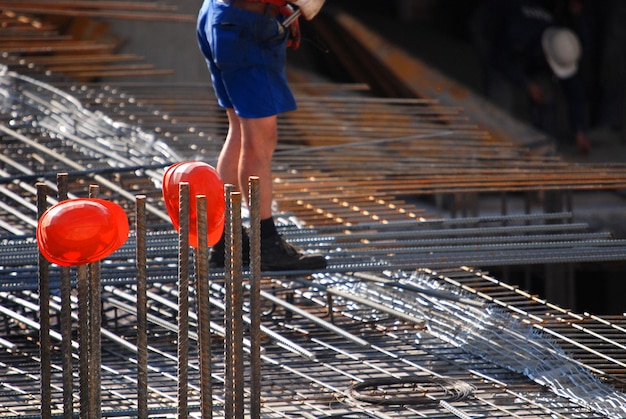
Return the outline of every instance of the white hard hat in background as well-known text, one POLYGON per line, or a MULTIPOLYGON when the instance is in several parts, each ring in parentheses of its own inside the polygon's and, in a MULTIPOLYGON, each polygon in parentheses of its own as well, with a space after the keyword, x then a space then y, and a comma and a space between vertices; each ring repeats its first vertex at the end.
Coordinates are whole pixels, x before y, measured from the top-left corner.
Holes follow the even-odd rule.
POLYGON ((575 74, 578 68, 578 62, 581 56, 581 45, 575 33, 568 29, 564 28, 550 27, 545 30, 542 35, 542 47, 548 63, 551 68, 558 78, 568 78, 575 74))

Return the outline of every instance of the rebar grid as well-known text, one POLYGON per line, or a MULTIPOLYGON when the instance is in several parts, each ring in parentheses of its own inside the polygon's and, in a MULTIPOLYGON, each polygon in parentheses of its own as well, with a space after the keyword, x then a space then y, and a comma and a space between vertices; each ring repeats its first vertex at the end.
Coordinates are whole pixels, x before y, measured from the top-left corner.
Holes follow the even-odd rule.
MULTIPOLYGON (((620 404, 622 395, 597 384, 595 377, 623 389, 625 319, 573 314, 495 279, 477 268, 506 265, 625 260, 625 243, 602 233, 589 233, 587 224, 573 222, 571 212, 471 217, 445 221, 420 207, 415 195, 484 194, 555 190, 622 189, 626 180, 624 166, 569 165, 552 156, 538 156, 510 144, 497 143, 466 120, 461 111, 422 100, 388 100, 369 98, 360 86, 296 85, 302 111, 281 121, 281 144, 276 156, 277 215, 285 238, 307 249, 327 252, 330 265, 326 273, 263 273, 261 301, 261 408, 263 417, 489 418, 552 417, 592 418, 608 411, 605 403, 620 404), (578 392, 535 360, 546 353, 568 361, 559 370, 569 371, 589 394, 578 392), (519 340, 515 351, 486 352, 496 340, 482 324, 500 325, 519 340), (598 395, 601 401, 587 402, 587 395, 598 395), (408 285, 423 287, 417 294, 408 285)), ((138 364, 147 358, 146 410, 150 417, 179 417, 180 390, 187 396, 189 414, 198 415, 202 408, 197 305, 190 306, 188 344, 181 348, 179 313, 198 298, 195 287, 178 286, 180 260, 175 233, 153 220, 161 220, 158 183, 169 157, 214 160, 227 125, 207 86, 143 84, 113 85, 79 84, 49 77, 59 91, 31 78, 5 73, 3 81, 7 94, 5 126, 3 209, 15 221, 2 227, 12 235, 27 235, 34 227, 28 180, 48 179, 59 167, 72 168, 70 191, 84 191, 84 176, 99 174, 104 196, 129 204, 140 191, 155 208, 146 248, 148 355, 138 354, 138 297, 135 235, 102 265, 103 341, 101 389, 104 416, 137 417, 138 364), (192 355, 181 366, 181 351, 192 355), (11 202, 20 202, 19 212, 12 208, 11 202), (180 384, 181 368, 188 377, 180 384)), ((36 245, 30 237, 8 237, 0 248, 0 309, 6 321, 0 361, 3 370, 0 417, 37 417, 39 405, 38 310, 36 245)), ((59 403, 68 399, 81 408, 80 399, 62 395, 80 382, 60 385, 67 377, 67 356, 78 357, 76 338, 61 351, 62 299, 56 293, 65 275, 51 267, 52 409, 56 417, 70 408, 59 403)), ((228 362, 222 350, 228 331, 223 323, 214 320, 211 325, 211 400, 215 417, 232 417, 227 407, 232 397, 224 371, 228 362)), ((223 318, 226 310, 223 272, 210 274, 211 319, 223 318)), ((237 396, 252 400, 252 390, 248 384, 237 396)), ((79 299, 69 301, 75 322, 79 299)), ((250 315, 243 315, 244 328, 252 328, 250 315)), ((244 353, 252 352, 252 343, 243 339, 244 353)), ((242 377, 247 385, 252 379, 247 369, 242 377)))
MULTIPOLYGON (((553 339, 557 337, 566 341, 565 337, 556 332, 542 326, 535 328, 531 325, 525 324, 498 306, 477 309, 470 305, 451 303, 452 298, 429 299, 427 294, 419 292, 414 302, 406 298, 406 287, 373 287, 362 282, 345 286, 348 292, 340 295, 349 298, 353 295, 364 297, 369 301, 381 303, 417 318, 425 319, 432 334, 488 361, 525 375, 561 395, 610 417, 622 417, 626 408, 626 397, 603 383, 591 373, 602 373, 569 356, 553 339)), ((412 285, 418 289, 444 289, 423 272, 401 280, 403 284, 412 285)), ((384 278, 370 278, 369 283, 385 284, 384 278)), ((605 351, 602 356, 615 363, 622 364, 605 351)), ((606 339, 605 343, 620 347, 620 343, 606 339)))
MULTIPOLYGON (((529 401, 523 405, 524 413, 541 417, 547 410, 558 417, 593 417, 574 405, 569 405, 540 386, 533 385, 522 375, 514 374, 452 345, 448 346, 421 327, 405 324, 389 315, 378 315, 355 305, 342 307, 335 304, 335 324, 367 344, 358 344, 281 307, 265 317, 262 323, 277 332, 286 340, 307 350, 312 356, 304 357, 298 351, 285 351, 285 346, 267 336, 262 340, 263 396, 263 417, 292 417, 304 407, 311 409, 311 417, 319 417, 327 413, 329 406, 381 417, 451 417, 449 410, 438 405, 437 391, 421 399, 399 409, 389 388, 387 407, 373 406, 351 398, 348 390, 353 384, 386 377, 406 381, 415 376, 415 383, 428 382, 435 386, 441 376, 463 381, 474 388, 471 397, 450 402, 452 407, 472 417, 479 412, 494 417, 510 417, 510 411, 516 411, 512 399, 520 397, 529 401), (371 312, 370 317, 358 312, 371 312), (551 398, 555 407, 549 408, 551 398), (350 317, 362 319, 355 322, 350 317), (494 394, 494 386, 500 389, 494 394)), ((168 286, 151 287, 150 294, 149 398, 151 416, 160 417, 159 410, 163 409, 163 416, 171 415, 171 407, 176 399, 174 391, 176 360, 176 287, 172 284, 168 286)), ((104 413, 124 416, 125 411, 133 411, 134 384, 132 366, 126 362, 136 355, 131 346, 122 346, 114 340, 104 345, 103 404, 110 409, 115 405, 119 409, 104 413)), ((115 333, 132 343, 134 327, 132 317, 135 291, 130 287, 126 292, 117 287, 105 288, 104 304, 110 317, 113 306, 118 313, 105 322, 105 343, 111 338, 106 329, 107 325, 115 325, 115 333), (124 319, 123 311, 132 316, 124 319)), ((191 384, 190 408, 195 412, 199 389, 197 385, 191 384)), ((190 383, 198 382, 198 364, 192 359, 190 363, 190 383)), ((318 316, 325 307, 301 305, 297 296, 293 302, 318 316)), ((224 399, 218 391, 214 396, 217 418, 224 399)), ((262 287, 269 291, 278 292, 267 279, 262 287)), ((221 373, 213 372, 214 383, 222 383, 221 373)), ((218 354, 212 360, 218 372, 221 367, 218 354)), ((212 324, 213 331, 219 336, 221 327, 212 324)), ((218 341, 213 353, 220 354, 218 341)), ((10 384, 18 388, 29 383, 10 384)), ((189 335, 195 344, 196 336, 193 332, 189 335)), ((197 318, 191 313, 192 326, 197 318)), ((288 291, 298 291, 289 286, 288 291)))

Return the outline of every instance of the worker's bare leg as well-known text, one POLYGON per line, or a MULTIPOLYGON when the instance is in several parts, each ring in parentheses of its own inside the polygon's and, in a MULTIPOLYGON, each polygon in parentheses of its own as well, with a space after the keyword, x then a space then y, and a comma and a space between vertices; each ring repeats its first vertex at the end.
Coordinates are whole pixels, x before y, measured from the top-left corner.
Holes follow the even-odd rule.
MULTIPOLYGON (((303 254, 300 250, 289 244, 279 235, 274 224, 272 213, 273 190, 272 185, 272 158, 277 142, 277 117, 273 116, 261 118, 243 118, 235 114, 234 109, 227 110, 229 122, 229 129, 225 144, 220 154, 218 165, 218 171, 224 182, 232 184, 243 192, 247 191, 248 180, 252 176, 259 176, 260 186, 261 250, 261 263, 263 270, 323 269, 326 267, 326 259, 320 254, 303 254)), ((223 240, 220 245, 213 249, 211 259, 215 266, 223 266, 223 240)), ((243 193, 243 198, 247 200, 247 194, 243 193)))

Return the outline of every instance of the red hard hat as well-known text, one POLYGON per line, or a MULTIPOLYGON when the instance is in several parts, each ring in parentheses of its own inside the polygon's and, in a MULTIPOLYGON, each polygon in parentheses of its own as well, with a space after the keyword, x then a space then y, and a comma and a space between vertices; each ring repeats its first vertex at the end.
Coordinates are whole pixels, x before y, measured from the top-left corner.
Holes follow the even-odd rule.
POLYGON ((224 184, 216 170, 211 165, 201 162, 193 161, 178 163, 171 166, 164 172, 162 189, 167 211, 176 230, 180 232, 179 207, 179 184, 185 182, 189 184, 189 193, 190 197, 189 210, 190 217, 189 222, 189 241, 192 246, 198 247, 196 195, 206 195, 208 234, 208 245, 212 246, 218 242, 222 235, 225 219, 225 207, 224 184))
POLYGON ((127 240, 129 232, 129 223, 125 212, 119 205, 105 200, 90 198, 81 198, 62 201, 49 208, 39 219, 36 234, 39 249, 46 259, 61 266, 75 266, 94 262, 102 259, 114 252, 127 240))

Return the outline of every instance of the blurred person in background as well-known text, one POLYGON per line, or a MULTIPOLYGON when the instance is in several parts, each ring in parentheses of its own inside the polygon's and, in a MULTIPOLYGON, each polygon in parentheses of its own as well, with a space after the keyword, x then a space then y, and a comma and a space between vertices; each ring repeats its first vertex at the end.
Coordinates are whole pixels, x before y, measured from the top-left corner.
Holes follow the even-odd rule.
POLYGON ((559 140, 558 119, 558 106, 560 97, 564 97, 567 105, 570 132, 579 153, 584 155, 592 151, 588 135, 588 111, 584 85, 579 73, 579 65, 582 54, 582 45, 576 33, 570 29, 556 23, 553 16, 541 2, 529 0, 482 0, 477 6, 470 17, 469 25, 471 36, 482 66, 484 95, 497 105, 514 114, 515 110, 515 94, 511 86, 519 87, 528 104, 529 118, 533 125, 559 140))

